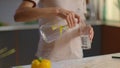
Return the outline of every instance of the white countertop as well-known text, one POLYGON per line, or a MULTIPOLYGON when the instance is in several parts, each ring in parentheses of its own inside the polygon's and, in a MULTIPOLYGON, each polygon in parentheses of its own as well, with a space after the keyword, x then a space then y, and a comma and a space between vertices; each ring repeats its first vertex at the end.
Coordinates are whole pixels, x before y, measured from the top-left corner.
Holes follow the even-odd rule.
POLYGON ((0 26, 0 31, 8 31, 19 30, 23 30, 34 29, 38 29, 39 26, 37 24, 35 25, 17 25, 5 26, 0 26))
MULTIPOLYGON (((0 31, 7 31, 20 30, 25 30, 34 29, 38 29, 39 27, 39 25, 37 24, 27 24, 29 25, 25 24, 27 25, 21 24, 20 25, 16 25, 4 26, 0 26, 0 31)), ((95 25, 106 25, 116 27, 120 27, 120 22, 112 22, 106 23, 108 22, 104 23, 100 22, 102 21, 87 21, 86 23, 90 24, 94 26, 95 25)))
MULTIPOLYGON (((20 24, 18 25, 14 25, 4 26, 0 26, 0 31, 7 31, 20 30, 25 30, 34 29, 38 29, 39 27, 39 25, 37 24, 20 24)), ((90 22, 86 22, 92 25, 101 25, 101 22, 99 21, 88 21, 90 22), (94 23, 95 22, 97 23, 94 23)))
MULTIPOLYGON (((117 58, 112 58, 113 55, 119 55, 120 57, 120 53, 115 53, 117 54, 112 54, 97 56, 84 58, 83 60, 79 59, 71 60, 62 61, 58 62, 52 62, 52 68, 120 68, 120 58, 115 59, 117 58)), ((22 66, 18 66, 12 68, 31 68, 31 65, 26 65, 22 66)))

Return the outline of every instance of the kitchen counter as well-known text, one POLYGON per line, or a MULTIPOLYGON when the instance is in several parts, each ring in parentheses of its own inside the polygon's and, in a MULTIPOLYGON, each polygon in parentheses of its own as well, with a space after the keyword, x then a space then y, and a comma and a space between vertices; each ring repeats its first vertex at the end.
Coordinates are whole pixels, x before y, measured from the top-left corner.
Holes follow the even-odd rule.
MULTIPOLYGON (((28 25, 20 24, 21 25, 16 25, 4 26, 0 26, 0 31, 7 31, 20 30, 25 30, 28 29, 26 30, 31 29, 38 29, 40 27, 38 26, 40 25, 36 24, 31 25, 33 24, 28 25)), ((108 22, 110 23, 107 22, 103 23, 105 22, 97 21, 86 21, 87 24, 90 24, 94 26, 97 25, 104 25, 116 27, 120 27, 120 22, 108 22)))
MULTIPOLYGON (((112 58, 112 56, 116 56, 116 55, 120 57, 120 53, 116 53, 114 54, 110 54, 98 56, 84 58, 83 60, 79 59, 71 60, 62 61, 58 62, 52 62, 52 68, 120 68, 120 58, 112 58)), ((21 66, 13 67, 14 68, 19 68, 17 67, 26 68, 31 68, 31 65, 23 65, 25 66, 21 66)))
POLYGON ((34 25, 17 25, 5 26, 0 26, 0 31, 8 31, 19 30, 23 30, 34 29, 38 29, 39 26, 36 24, 34 25))
MULTIPOLYGON (((25 24, 27 25, 21 24, 20 25, 16 25, 4 26, 0 26, 0 31, 7 31, 20 30, 24 30, 28 29, 26 30, 33 29, 38 29, 39 27, 39 25, 37 24, 29 24, 31 25, 27 24, 29 25, 25 24)), ((102 22, 98 21, 97 20, 95 24, 94 22, 96 21, 90 21, 86 23, 89 23, 87 24, 96 25, 101 25, 101 23, 102 22)))

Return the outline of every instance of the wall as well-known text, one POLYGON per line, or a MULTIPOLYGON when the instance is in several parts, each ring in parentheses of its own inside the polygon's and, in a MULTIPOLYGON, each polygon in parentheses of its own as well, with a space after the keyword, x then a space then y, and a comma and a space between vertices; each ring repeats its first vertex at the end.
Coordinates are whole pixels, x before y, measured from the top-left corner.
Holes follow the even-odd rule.
POLYGON ((13 25, 11 24, 16 24, 13 18, 15 11, 21 2, 23 0, 0 0, 0 21, 1 21, 8 24, 13 25))

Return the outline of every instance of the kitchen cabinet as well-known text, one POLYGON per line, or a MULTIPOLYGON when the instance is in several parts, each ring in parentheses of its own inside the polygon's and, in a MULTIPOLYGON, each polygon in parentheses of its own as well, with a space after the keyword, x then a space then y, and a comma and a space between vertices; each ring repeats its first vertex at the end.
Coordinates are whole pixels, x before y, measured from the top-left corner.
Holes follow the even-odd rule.
POLYGON ((120 27, 109 26, 103 25, 102 28, 102 35, 101 33, 102 37, 102 49, 101 47, 102 51, 101 49, 102 54, 108 54, 113 53, 120 52, 120 27))
MULTIPOLYGON (((11 28, 8 28, 10 29, 5 28, 5 31, 1 29, 0 34, 0 38, 1 42, 0 44, 3 44, 0 46, 1 48, 6 47, 8 47, 10 49, 15 48, 16 50, 17 51, 13 54, 9 56, 4 58, 2 61, 3 65, 2 63, 3 68, 10 68, 10 66, 14 66, 21 65, 31 64, 31 61, 35 58, 35 54, 37 49, 39 38, 40 38, 39 33, 38 27, 34 26, 35 27, 31 26, 32 27, 25 26, 25 28, 20 26, 18 26, 16 27, 15 25, 15 29, 11 28), (18 29, 19 28, 21 29, 18 29)), ((95 36, 93 40, 92 47, 93 48, 89 50, 85 50, 83 51, 84 53, 84 57, 94 56, 96 55, 100 55, 101 53, 100 54, 101 50, 101 26, 99 25, 93 25, 94 30, 95 32, 95 36)))
POLYGON ((7 47, 9 49, 7 50, 14 49, 16 50, 16 52, 2 59, 0 59, 0 68, 10 68, 11 66, 22 65, 26 64, 30 64, 33 59, 35 56, 36 51, 37 49, 39 37, 39 33, 37 29, 29 29, 31 30, 27 29, 29 30, 22 30, 6 31, 0 31, 0 49, 5 48, 3 47, 7 47))
MULTIPOLYGON (((6 52, 11 49, 15 48, 16 46, 15 40, 16 40, 15 36, 15 32, 13 31, 7 31, 9 32, 4 31, 0 31, 0 49, 5 48, 5 46, 8 50, 6 52)), ((0 68, 8 68, 8 67, 13 65, 17 63, 14 62, 16 62, 16 58, 15 60, 16 54, 15 53, 10 55, 8 56, 10 57, 6 57, 2 59, 0 59, 0 68)), ((5 53, 5 52, 4 51, 4 53, 5 53)), ((0 53, 0 55, 1 55, 1 54, 0 53)))

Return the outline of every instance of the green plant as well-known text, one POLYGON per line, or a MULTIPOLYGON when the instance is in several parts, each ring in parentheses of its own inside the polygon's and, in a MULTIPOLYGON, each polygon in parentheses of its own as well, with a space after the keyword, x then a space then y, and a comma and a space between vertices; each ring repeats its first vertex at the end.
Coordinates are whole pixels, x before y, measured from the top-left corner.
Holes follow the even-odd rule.
POLYGON ((116 5, 120 11, 120 0, 118 0, 116 5))
POLYGON ((0 22, 0 26, 3 26, 3 24, 4 23, 0 22))

